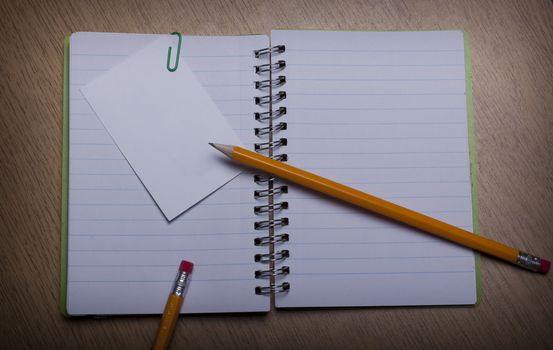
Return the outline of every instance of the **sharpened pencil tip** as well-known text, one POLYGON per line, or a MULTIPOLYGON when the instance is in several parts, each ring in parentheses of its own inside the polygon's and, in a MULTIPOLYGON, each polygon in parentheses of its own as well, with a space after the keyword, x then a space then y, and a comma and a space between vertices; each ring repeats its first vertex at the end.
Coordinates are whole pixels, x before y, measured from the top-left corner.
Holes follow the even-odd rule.
POLYGON ((232 157, 234 146, 222 144, 213 143, 209 143, 210 145, 219 151, 223 153, 230 158, 232 158, 232 157))

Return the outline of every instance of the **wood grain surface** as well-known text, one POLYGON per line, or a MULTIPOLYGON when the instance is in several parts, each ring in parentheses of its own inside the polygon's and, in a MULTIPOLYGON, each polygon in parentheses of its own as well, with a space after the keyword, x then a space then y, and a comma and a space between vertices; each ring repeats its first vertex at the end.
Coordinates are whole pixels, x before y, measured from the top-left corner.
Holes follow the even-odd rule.
MULTIPOLYGON (((59 312, 62 92, 63 39, 75 31, 94 31, 168 33, 177 30, 185 34, 218 35, 267 33, 276 28, 299 28, 344 30, 425 29, 462 29, 471 33, 481 232, 486 236, 551 259, 553 254, 553 2, 548 0, 502 1, 300 1, 119 1, 115 0, 65 1, 12 1, 0 0, 0 348, 147 349, 152 343, 159 317, 118 317, 107 319, 65 319, 59 312)), ((202 349, 221 348, 371 348, 394 349, 432 348, 487 349, 553 348, 553 273, 545 276, 528 272, 484 256, 481 261, 482 295, 480 306, 471 307, 364 308, 352 309, 274 311, 268 314, 186 316, 179 319, 172 348, 202 349)))

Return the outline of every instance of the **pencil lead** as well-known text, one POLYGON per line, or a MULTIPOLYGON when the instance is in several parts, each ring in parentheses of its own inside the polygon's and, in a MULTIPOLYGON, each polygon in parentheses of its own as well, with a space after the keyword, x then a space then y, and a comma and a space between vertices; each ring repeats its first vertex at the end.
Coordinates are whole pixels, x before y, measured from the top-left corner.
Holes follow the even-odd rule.
POLYGON ((210 145, 219 151, 231 158, 232 158, 232 155, 234 146, 222 144, 213 143, 209 143, 210 145))

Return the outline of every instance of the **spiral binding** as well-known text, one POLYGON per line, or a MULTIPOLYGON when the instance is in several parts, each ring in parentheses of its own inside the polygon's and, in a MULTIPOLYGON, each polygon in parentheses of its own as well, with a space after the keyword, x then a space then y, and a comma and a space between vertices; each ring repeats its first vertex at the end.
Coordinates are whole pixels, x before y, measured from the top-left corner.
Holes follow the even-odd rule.
POLYGON ((286 97, 286 92, 284 91, 279 91, 277 94, 273 95, 269 95, 257 97, 253 98, 256 105, 266 105, 272 103, 277 103, 285 99, 286 97))
POLYGON ((286 62, 282 60, 277 61, 279 62, 266 64, 255 66, 255 71, 257 74, 266 73, 272 73, 277 72, 283 70, 286 66, 286 62))
POLYGON ((257 246, 261 246, 271 244, 287 242, 289 241, 289 235, 286 233, 285 233, 277 235, 260 237, 255 238, 254 243, 257 246))
POLYGON ((285 138, 280 138, 279 140, 275 141, 268 142, 255 144, 255 151, 259 152, 260 151, 264 151, 269 149, 272 148, 273 150, 278 148, 282 146, 286 146, 287 144, 287 139, 285 138))
POLYGON ((280 250, 280 251, 273 253, 259 254, 255 254, 254 258, 255 262, 268 263, 277 261, 284 260, 290 256, 288 250, 280 250))
POLYGON ((289 266, 284 266, 276 270, 272 269, 266 270, 259 270, 255 272, 255 277, 258 278, 265 278, 274 277, 282 275, 286 275, 289 274, 290 270, 289 266))
POLYGON ((288 202, 279 202, 281 203, 272 204, 257 206, 254 207, 254 213, 257 214, 262 214, 270 212, 274 212, 279 211, 284 209, 288 209, 288 202))
POLYGON ((256 136, 260 137, 268 135, 273 135, 278 132, 282 130, 286 130, 287 128, 287 123, 283 122, 281 122, 277 124, 276 125, 267 127, 259 128, 255 128, 254 131, 256 136))
MULTIPOLYGON (((287 281, 277 284, 276 280, 290 273, 290 266, 281 266, 276 269, 275 265, 287 259, 290 255, 289 250, 283 249, 279 250, 276 246, 288 242, 290 238, 288 233, 275 234, 275 229, 289 225, 289 219, 285 217, 275 219, 274 214, 288 209, 288 201, 275 202, 275 197, 288 193, 288 186, 284 185, 276 186, 274 176, 255 174, 254 179, 256 184, 266 186, 266 189, 254 190, 255 199, 267 198, 267 204, 254 206, 254 213, 259 216, 265 216, 267 219, 254 222, 254 230, 266 231, 267 235, 254 238, 254 246, 268 246, 268 254, 255 254, 254 259, 257 263, 269 264, 268 268, 255 271, 255 279, 269 279, 269 286, 259 286, 255 287, 255 293, 261 295, 268 295, 285 292, 290 289, 290 285, 287 281)), ((268 141, 253 144, 256 152, 265 154, 275 160, 284 162, 289 159, 286 153, 274 154, 275 151, 289 145, 286 138, 273 139, 274 135, 287 128, 287 123, 283 122, 273 124, 274 120, 287 114, 287 107, 281 106, 275 110, 271 108, 276 104, 280 104, 287 98, 286 91, 281 90, 276 92, 274 90, 282 88, 286 83, 286 78, 283 74, 273 79, 273 74, 285 70, 286 62, 282 59, 274 63, 270 61, 273 56, 284 53, 286 48, 283 44, 254 51, 254 57, 259 58, 269 57, 269 63, 258 65, 254 67, 256 74, 269 77, 255 82, 254 87, 265 94, 254 97, 254 103, 260 107, 268 107, 267 111, 254 113, 254 119, 261 123, 265 123, 269 125, 253 129, 255 134, 258 138, 266 138, 268 141)))
POLYGON ((266 197, 273 196, 285 193, 288 193, 288 186, 284 185, 280 186, 278 186, 271 189, 257 190, 254 191, 254 198, 258 199, 261 198, 266 197))
POLYGON ((254 174, 254 181, 255 183, 260 185, 265 184, 271 181, 274 181, 275 179, 274 177, 265 175, 260 175, 256 174, 255 176, 254 174))
POLYGON ((255 222, 254 225, 254 229, 257 230, 262 230, 266 229, 279 227, 284 226, 288 226, 289 222, 288 218, 281 218, 279 219, 273 219, 255 222))
POLYGON ((290 285, 288 282, 284 282, 278 285, 271 285, 267 287, 263 287, 257 286, 255 289, 255 293, 260 295, 281 293, 287 291, 290 289, 290 285))
POLYGON ((259 50, 254 50, 254 55, 256 58, 260 58, 265 55, 270 55, 277 54, 285 52, 285 45, 279 45, 268 48, 264 48, 259 50))
POLYGON ((256 81, 255 84, 255 88, 261 90, 261 89, 274 88, 272 89, 277 88, 285 84, 286 82, 286 77, 284 76, 280 76, 276 79, 272 80, 271 79, 260 81, 256 81))
POLYGON ((275 111, 269 111, 261 113, 257 112, 254 113, 254 117, 257 121, 264 122, 270 119, 274 120, 286 114, 288 112, 287 111, 286 107, 279 107, 279 109, 275 111))

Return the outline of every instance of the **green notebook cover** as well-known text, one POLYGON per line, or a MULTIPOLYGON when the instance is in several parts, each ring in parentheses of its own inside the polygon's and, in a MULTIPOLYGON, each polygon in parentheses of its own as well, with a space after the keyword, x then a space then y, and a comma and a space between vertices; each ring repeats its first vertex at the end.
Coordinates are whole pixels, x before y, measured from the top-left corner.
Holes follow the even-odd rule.
MULTIPOLYGON (((465 76, 468 122, 468 132, 469 154, 470 166, 471 188, 472 207, 473 227, 473 233, 480 233, 479 220, 479 214, 477 184, 477 158, 476 151, 475 128, 473 101, 471 51, 469 34, 464 31, 465 76)), ((476 275, 477 297, 476 306, 480 303, 482 290, 480 264, 480 254, 475 251, 475 269, 476 275)))
POLYGON ((67 37, 64 42, 63 92, 63 118, 62 122, 63 126, 62 137, 62 179, 61 224, 61 244, 60 248, 61 254, 60 265, 61 269, 60 282, 60 311, 64 316, 68 316, 66 304, 67 296, 67 259, 68 253, 67 249, 68 227, 68 200, 69 168, 69 38, 67 37))

